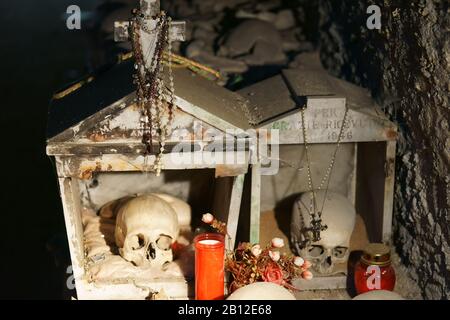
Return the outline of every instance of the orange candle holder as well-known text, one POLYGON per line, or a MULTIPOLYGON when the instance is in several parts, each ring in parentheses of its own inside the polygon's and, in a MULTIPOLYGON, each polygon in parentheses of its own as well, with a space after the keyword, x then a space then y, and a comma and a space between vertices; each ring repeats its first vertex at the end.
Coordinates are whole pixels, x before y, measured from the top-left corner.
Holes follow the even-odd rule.
POLYGON ((195 255, 195 296, 196 300, 219 300, 224 299, 224 289, 225 245, 225 239, 224 235, 216 233, 204 233, 194 237, 195 255))

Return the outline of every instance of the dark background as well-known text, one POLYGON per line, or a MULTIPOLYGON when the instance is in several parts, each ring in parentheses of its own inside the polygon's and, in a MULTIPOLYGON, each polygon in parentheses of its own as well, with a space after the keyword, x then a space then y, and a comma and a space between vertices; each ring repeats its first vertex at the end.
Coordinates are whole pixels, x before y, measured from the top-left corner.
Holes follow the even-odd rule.
POLYGON ((1 47, 1 75, 0 92, 2 112, 0 116, 3 140, 2 144, 1 241, 0 253, 1 271, 0 298, 49 299, 62 298, 65 290, 65 276, 68 251, 65 236, 64 222, 55 171, 52 161, 45 154, 45 136, 48 105, 53 92, 87 72, 88 52, 82 23, 81 30, 67 30, 65 11, 70 4, 78 4, 82 10, 91 10, 97 1, 79 0, 58 0, 42 1, 22 0, 22 1, 0 1, 1 47))

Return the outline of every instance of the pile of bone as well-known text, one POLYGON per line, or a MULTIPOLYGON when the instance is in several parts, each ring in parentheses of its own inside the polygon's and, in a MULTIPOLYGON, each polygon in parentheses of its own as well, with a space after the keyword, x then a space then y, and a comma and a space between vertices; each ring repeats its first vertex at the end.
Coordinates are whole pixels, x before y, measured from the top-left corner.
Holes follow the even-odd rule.
POLYGON ((88 273, 90 281, 114 281, 118 279, 149 280, 158 278, 175 277, 191 278, 193 274, 193 249, 191 243, 192 238, 190 226, 191 216, 191 207, 185 202, 169 195, 152 193, 138 196, 127 197, 107 203, 100 210, 98 216, 94 211, 86 209, 83 212, 84 240, 88 273))
MULTIPOLYGON (((314 50, 312 43, 307 41, 302 27, 305 23, 305 13, 301 6, 287 7, 283 0, 225 0, 221 1, 211 0, 175 0, 161 2, 162 7, 175 19, 187 21, 186 39, 185 43, 176 43, 173 50, 182 54, 191 59, 211 67, 219 71, 222 77, 219 83, 223 85, 227 82, 229 75, 243 74, 252 67, 280 65, 288 65, 297 54, 314 50)), ((112 38, 114 21, 128 20, 130 16, 130 11, 136 4, 132 1, 120 0, 124 3, 120 9, 114 10, 106 15, 102 23, 102 31, 112 38)), ((130 47, 128 43, 122 43, 118 45, 130 47)))

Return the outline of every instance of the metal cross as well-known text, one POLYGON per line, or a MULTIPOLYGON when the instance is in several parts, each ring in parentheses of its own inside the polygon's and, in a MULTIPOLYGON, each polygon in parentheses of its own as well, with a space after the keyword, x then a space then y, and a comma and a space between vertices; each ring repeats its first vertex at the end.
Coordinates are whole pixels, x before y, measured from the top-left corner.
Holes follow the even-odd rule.
POLYGON ((320 233, 321 231, 325 231, 327 229, 327 225, 322 225, 322 219, 320 218, 313 218, 311 222, 311 225, 310 230, 312 234, 312 242, 316 242, 321 240, 320 233))
MULTIPOLYGON (((146 21, 147 25, 146 30, 141 30, 142 48, 143 52, 148 53, 144 55, 146 60, 145 62, 149 69, 155 47, 157 34, 156 32, 152 33, 151 31, 155 30, 158 22, 157 16, 160 11, 160 0, 141 0, 140 2, 141 12, 146 16, 151 18, 146 21)), ((169 41, 185 41, 186 21, 173 21, 169 30, 169 41)), ((114 41, 119 42, 130 41, 129 30, 129 21, 116 21, 114 25, 114 41)))

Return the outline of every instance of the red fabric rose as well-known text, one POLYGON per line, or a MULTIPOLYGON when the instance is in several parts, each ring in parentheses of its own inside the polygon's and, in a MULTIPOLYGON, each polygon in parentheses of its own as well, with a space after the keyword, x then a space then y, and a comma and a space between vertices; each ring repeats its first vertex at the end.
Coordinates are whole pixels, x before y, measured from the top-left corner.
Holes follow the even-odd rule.
POLYGON ((278 264, 274 263, 269 263, 266 267, 262 275, 263 280, 266 282, 272 282, 279 285, 283 285, 284 281, 283 278, 283 274, 282 270, 278 264))

